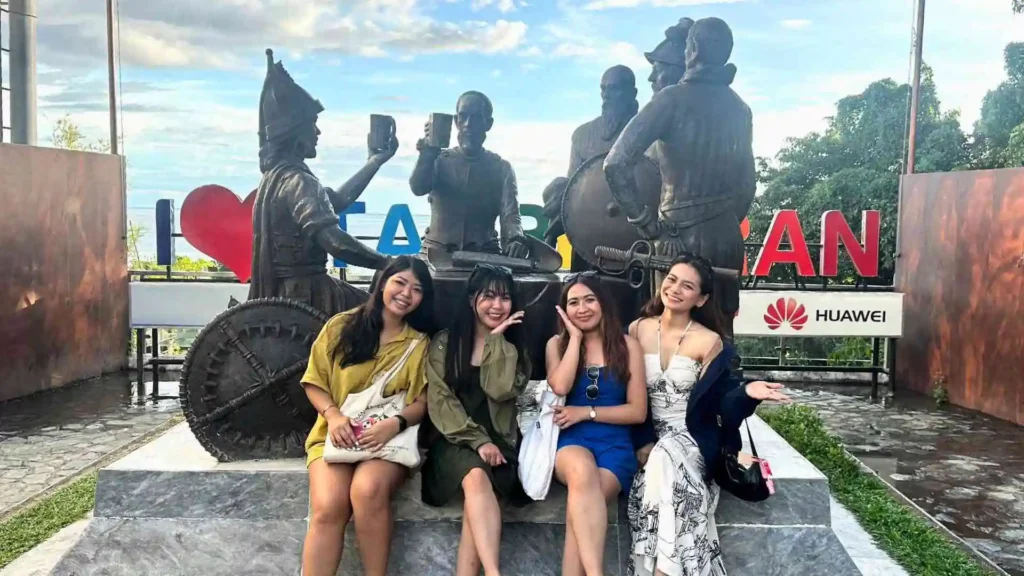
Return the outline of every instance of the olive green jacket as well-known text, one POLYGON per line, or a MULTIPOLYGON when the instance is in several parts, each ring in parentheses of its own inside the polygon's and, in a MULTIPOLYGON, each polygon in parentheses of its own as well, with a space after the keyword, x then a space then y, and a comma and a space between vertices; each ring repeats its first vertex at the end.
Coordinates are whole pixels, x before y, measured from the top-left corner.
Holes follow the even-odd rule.
MULTIPOLYGON (((516 400, 528 383, 530 371, 521 372, 517 370, 518 355, 515 347, 506 340, 503 335, 487 335, 481 361, 480 380, 482 388, 487 397, 490 416, 495 429, 512 449, 517 447, 518 429, 516 400)), ((447 351, 448 331, 442 331, 435 336, 431 342, 427 360, 427 382, 428 414, 434 426, 450 443, 467 445, 475 450, 492 441, 484 427, 474 422, 467 414, 461 402, 445 380, 445 358, 447 351)))

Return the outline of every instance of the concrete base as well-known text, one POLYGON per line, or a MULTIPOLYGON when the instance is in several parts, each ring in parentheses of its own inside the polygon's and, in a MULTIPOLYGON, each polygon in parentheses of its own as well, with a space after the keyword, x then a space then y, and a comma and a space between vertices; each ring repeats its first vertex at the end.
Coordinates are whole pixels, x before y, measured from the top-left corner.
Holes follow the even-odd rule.
MULTIPOLYGON (((60 575, 109 574, 297 574, 308 513, 308 480, 303 460, 219 463, 201 448, 184 424, 100 472, 95 515, 83 536, 51 572, 60 575)), ((749 421, 761 455, 768 457, 776 474, 777 493, 762 504, 750 504, 723 494, 717 512, 722 547, 730 576, 812 574, 851 575, 860 574, 830 527, 830 500, 826 478, 757 418, 749 421)), ((415 475, 397 494, 393 509, 396 523, 389 574, 453 574, 461 528, 462 504, 433 509, 421 503, 419 476, 415 475)), ((502 573, 526 575, 559 574, 564 541, 565 489, 554 482, 547 500, 505 512, 502 542, 502 573)), ((605 561, 607 574, 625 574, 629 542, 624 501, 610 507, 605 561)), ((362 573, 352 526, 346 533, 346 551, 339 574, 362 573)))

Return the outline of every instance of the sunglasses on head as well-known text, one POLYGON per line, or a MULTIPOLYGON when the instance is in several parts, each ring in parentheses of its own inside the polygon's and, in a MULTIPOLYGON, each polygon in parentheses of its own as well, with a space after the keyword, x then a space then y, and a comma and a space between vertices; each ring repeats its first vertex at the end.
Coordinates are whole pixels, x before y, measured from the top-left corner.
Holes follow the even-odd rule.
POLYGON ((572 283, 582 278, 598 278, 598 272, 595 270, 589 270, 580 272, 572 273, 564 277, 563 282, 564 284, 572 283))
POLYGON ((592 382, 586 387, 586 395, 588 399, 592 401, 597 399, 599 392, 598 380, 600 373, 600 367, 596 366, 588 366, 586 369, 586 375, 592 382))

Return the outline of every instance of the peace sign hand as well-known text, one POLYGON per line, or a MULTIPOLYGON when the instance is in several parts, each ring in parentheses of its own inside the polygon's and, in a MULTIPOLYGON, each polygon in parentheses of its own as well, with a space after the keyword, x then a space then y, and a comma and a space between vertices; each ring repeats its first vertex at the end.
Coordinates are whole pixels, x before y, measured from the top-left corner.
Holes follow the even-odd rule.
POLYGON ((503 334, 511 325, 520 324, 525 314, 525 311, 519 311, 512 314, 498 326, 492 330, 491 335, 498 335, 503 334))
POLYGON ((777 383, 771 383, 763 381, 755 381, 746 385, 745 389, 746 393, 750 398, 763 401, 774 401, 787 404, 792 402, 791 398, 780 392, 784 385, 777 383))

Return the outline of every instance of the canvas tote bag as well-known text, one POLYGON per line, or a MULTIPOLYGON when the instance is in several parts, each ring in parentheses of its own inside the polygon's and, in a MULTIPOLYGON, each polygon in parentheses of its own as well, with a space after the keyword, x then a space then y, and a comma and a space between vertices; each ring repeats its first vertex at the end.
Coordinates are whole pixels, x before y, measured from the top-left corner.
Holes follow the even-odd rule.
POLYGON ((546 498, 553 474, 558 441, 559 429, 553 422, 554 407, 564 405, 565 398, 554 393, 545 381, 539 387, 539 400, 540 412, 536 422, 531 425, 524 435, 519 453, 519 478, 526 494, 534 500, 542 500, 546 498))
MULTIPOLYGON (((397 375, 405 365, 416 346, 422 341, 422 336, 413 341, 399 360, 388 370, 377 375, 373 382, 366 390, 348 395, 339 410, 343 415, 360 424, 365 430, 377 422, 400 414, 407 406, 406 393, 400 392, 388 397, 383 396, 386 387, 397 375)), ((372 459, 381 459, 412 468, 419 466, 422 460, 418 445, 418 436, 419 424, 410 426, 390 440, 384 447, 376 451, 356 447, 350 448, 335 446, 328 435, 324 448, 323 459, 329 463, 355 463, 372 459)))

